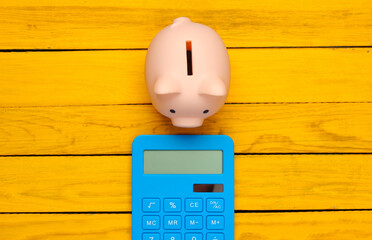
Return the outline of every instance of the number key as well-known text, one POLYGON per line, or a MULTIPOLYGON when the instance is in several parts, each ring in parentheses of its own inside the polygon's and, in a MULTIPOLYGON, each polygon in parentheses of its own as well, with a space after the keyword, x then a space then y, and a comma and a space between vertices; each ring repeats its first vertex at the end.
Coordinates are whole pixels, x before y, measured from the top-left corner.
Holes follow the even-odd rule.
POLYGON ((143 238, 141 239, 146 240, 160 240, 160 235, 156 233, 145 233, 147 234, 143 234, 143 238))
POLYGON ((185 238, 185 240, 203 240, 203 235, 200 233, 186 233, 185 238))
POLYGON ((181 234, 179 233, 168 233, 164 234, 164 240, 181 240, 181 234))

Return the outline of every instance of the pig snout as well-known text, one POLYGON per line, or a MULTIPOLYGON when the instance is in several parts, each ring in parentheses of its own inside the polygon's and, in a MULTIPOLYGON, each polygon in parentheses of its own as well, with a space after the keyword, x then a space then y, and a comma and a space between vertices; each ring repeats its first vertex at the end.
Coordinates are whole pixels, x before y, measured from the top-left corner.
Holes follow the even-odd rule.
POLYGON ((176 118, 171 118, 172 124, 177 127, 188 128, 190 128, 201 127, 203 123, 204 119, 205 118, 191 117, 174 117, 176 118))

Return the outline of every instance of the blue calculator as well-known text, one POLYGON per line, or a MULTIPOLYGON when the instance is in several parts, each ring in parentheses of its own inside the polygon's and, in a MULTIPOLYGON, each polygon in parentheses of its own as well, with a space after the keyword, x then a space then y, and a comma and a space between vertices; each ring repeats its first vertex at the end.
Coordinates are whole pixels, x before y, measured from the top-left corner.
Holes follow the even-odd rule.
POLYGON ((135 138, 132 151, 132 240, 234 240, 234 144, 230 137, 223 135, 142 135, 135 138))

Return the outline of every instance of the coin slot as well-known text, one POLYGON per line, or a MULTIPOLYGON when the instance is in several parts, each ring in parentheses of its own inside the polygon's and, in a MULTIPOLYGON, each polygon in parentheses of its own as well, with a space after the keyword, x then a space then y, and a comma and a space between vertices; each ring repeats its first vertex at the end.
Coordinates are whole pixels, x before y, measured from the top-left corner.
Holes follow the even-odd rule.
POLYGON ((187 75, 191 76, 192 75, 193 75, 192 58, 192 42, 190 41, 186 41, 186 47, 187 63, 187 75))

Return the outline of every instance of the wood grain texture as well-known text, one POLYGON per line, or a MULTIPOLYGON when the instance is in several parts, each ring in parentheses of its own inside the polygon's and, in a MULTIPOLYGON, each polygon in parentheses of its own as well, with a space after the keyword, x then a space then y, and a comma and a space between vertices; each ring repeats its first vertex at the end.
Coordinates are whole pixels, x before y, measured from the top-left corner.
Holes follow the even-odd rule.
POLYGON ((369 227, 372 225, 372 211, 367 212, 320 212, 298 213, 283 213, 261 214, 236 214, 236 218, 235 222, 236 230, 235 239, 244 240, 261 240, 265 239, 276 240, 336 240, 363 239, 367 240, 372 238, 372 228, 369 227))
MULTIPOLYGON (((0 106, 46 106, 145 103, 151 102, 147 92, 144 77, 144 67, 146 51, 99 51, 97 52, 64 52, 0 53, 0 106)), ((347 102, 372 101, 372 84, 370 78, 372 74, 372 49, 365 49, 237 49, 229 50, 232 71, 230 92, 227 101, 232 102, 347 102)))
MULTIPOLYGON (((332 209, 372 209, 372 154, 367 155, 266 155, 236 156, 235 187, 235 210, 287 210, 332 209)), ((0 212, 34 212, 127 211, 131 211, 131 156, 102 156, 88 157, 76 156, 64 157, 0 157, 0 212)))
POLYGON ((131 144, 134 138, 141 134, 227 134, 235 140, 235 153, 269 153, 314 152, 319 153, 372 152, 372 109, 370 103, 339 103, 337 104, 240 104, 226 105, 215 115, 207 119, 202 128, 186 129, 173 127, 168 119, 159 114, 151 105, 121 105, 99 106, 47 107, 0 108, 0 155, 71 154, 131 154, 131 144))
POLYGON ((333 0, 323 1, 319 0, 289 1, 283 0, 267 1, 209 1, 174 1, 164 0, 153 2, 144 0, 136 1, 51 1, 46 0, 33 2, 23 0, 21 1, 2 1, 0 12, 0 34, 5 37, 0 37, 0 49, 23 49, 100 48, 140 48, 147 47, 156 33, 171 23, 173 19, 182 16, 189 16, 193 21, 208 25, 216 30, 221 36, 228 47, 312 46, 341 46, 372 45, 372 32, 370 26, 372 22, 372 8, 371 1, 365 0, 333 0))
POLYGON ((5 203, 0 208, 0 212, 54 212, 77 211, 129 211, 131 208, 131 156, 111 157, 40 157, 0 158, 1 173, 0 176, 0 202, 5 203))
POLYGON ((6 214, 4 215, 0 215, 0 235, 1 239, 16 240, 103 240, 127 240, 131 239, 131 215, 127 214, 71 214, 25 215, 12 215, 6 214))
MULTIPOLYGON (((238 0, 174 1, 73 0, 53 1, 0 0, 0 143, 0 155, 47 155, 80 154, 88 156, 52 156, 0 157, 0 212, 54 212, 131 211, 131 156, 90 156, 94 154, 131 154, 131 141, 139 134, 227 134, 234 139, 237 153, 366 153, 370 154, 302 155, 236 155, 236 210, 371 209, 372 191, 372 86, 371 82, 372 2, 367 0, 304 0, 242 1, 238 0), (180 15, 215 28, 229 48, 250 47, 250 49, 229 49, 232 67, 232 84, 228 102, 250 104, 228 104, 216 115, 207 120, 201 129, 176 129, 151 106, 142 104, 151 102, 145 90, 143 73, 146 48, 155 34, 180 15), (27 49, 51 49, 80 50, 76 52, 27 52, 27 49), (141 47, 142 51, 81 51, 89 49, 130 49, 141 47), (365 46, 362 48, 330 48, 330 46, 365 46), (327 48, 293 48, 298 46, 327 48), (13 52, 18 49, 26 52, 13 52)), ((311 240, 326 239, 372 239, 372 211, 341 212, 238 213, 235 220, 236 232, 235 239, 311 240)), ((30 240, 131 239, 131 214, 0 214, 0 239, 30 240)))
MULTIPOLYGON (((372 230, 370 227, 372 223, 372 212, 322 212, 300 213, 285 213, 243 214, 235 214, 235 222, 236 228, 235 239, 240 240, 260 240, 264 239, 271 240, 326 240, 346 240, 350 239, 367 240, 372 238, 372 230)), ((0 215, 0 235, 3 239, 22 240, 26 239, 39 240, 116 240, 131 239, 131 215, 104 214, 94 215, 83 214, 61 215, 7 215, 0 215)))

